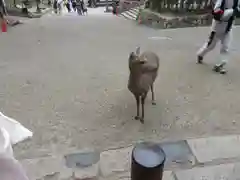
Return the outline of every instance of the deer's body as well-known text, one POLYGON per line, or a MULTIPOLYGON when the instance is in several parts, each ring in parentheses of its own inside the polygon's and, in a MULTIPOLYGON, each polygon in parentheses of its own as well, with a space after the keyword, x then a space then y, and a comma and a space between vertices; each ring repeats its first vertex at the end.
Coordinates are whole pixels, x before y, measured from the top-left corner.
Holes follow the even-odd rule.
POLYGON ((159 57, 153 52, 148 51, 144 52, 140 55, 140 48, 138 48, 136 52, 136 53, 131 52, 129 59, 129 66, 130 72, 128 84, 128 89, 132 92, 136 99, 137 105, 137 115, 134 119, 139 119, 143 124, 144 120, 144 105, 145 99, 150 88, 152 92, 152 104, 155 104, 154 99, 153 85, 156 78, 158 74, 159 64, 159 57), (141 100, 142 110, 142 116, 140 119, 139 114, 139 108, 140 102, 141 100))

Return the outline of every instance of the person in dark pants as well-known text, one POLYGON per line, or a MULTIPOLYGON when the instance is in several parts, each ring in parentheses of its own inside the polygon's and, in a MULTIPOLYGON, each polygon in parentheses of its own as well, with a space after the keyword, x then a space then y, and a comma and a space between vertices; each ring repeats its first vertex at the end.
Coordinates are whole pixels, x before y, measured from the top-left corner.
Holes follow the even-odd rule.
POLYGON ((7 14, 5 3, 3 0, 0 0, 0 24, 2 24, 2 22, 6 21, 5 17, 7 14))
POLYGON ((92 5, 92 1, 90 0, 88 0, 88 7, 91 7, 92 5))
POLYGON ((85 15, 86 14, 87 16, 87 11, 88 11, 86 6, 84 2, 84 0, 81 0, 80 3, 83 15, 85 15))
POLYGON ((76 0, 76 8, 78 15, 82 15, 83 13, 82 5, 80 4, 82 4, 81 1, 82 0, 76 0))
POLYGON ((76 0, 72 0, 72 7, 74 11, 75 13, 76 11, 76 0))
POLYGON ((96 8, 97 7, 96 2, 95 0, 89 0, 88 3, 89 7, 96 8))
POLYGON ((66 4, 66 7, 69 13, 70 11, 71 13, 70 1, 71 0, 67 0, 65 6, 66 4))
POLYGON ((118 0, 114 0, 112 4, 112 9, 113 7, 112 12, 113 14, 117 14, 117 9, 119 5, 119 1, 118 0))
POLYGON ((2 14, 2 15, 6 16, 7 14, 7 12, 4 0, 0 0, 0 11, 2 14))
POLYGON ((58 11, 57 0, 54 0, 53 5, 54 12, 57 14, 58 11))

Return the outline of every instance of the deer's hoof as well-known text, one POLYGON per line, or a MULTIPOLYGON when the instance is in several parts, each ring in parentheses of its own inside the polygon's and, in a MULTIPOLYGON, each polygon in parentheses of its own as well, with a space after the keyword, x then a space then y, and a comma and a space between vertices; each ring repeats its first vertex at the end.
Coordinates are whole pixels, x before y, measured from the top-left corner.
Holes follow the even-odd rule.
POLYGON ((139 116, 134 116, 136 117, 133 119, 138 120, 141 118, 139 116))
POLYGON ((156 102, 154 101, 152 101, 152 105, 156 105, 156 102))
POLYGON ((140 118, 140 121, 143 125, 144 123, 144 119, 142 118, 140 118))

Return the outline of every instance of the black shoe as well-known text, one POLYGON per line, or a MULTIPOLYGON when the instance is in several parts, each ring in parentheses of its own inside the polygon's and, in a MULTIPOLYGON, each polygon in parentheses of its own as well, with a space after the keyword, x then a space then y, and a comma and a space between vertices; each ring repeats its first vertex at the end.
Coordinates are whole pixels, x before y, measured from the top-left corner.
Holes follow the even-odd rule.
POLYGON ((224 65, 227 63, 224 63, 216 65, 213 67, 213 71, 217 72, 221 74, 226 74, 227 72, 225 68, 224 69, 224 65))
POLYGON ((202 64, 203 62, 203 57, 201 56, 197 56, 197 62, 198 64, 202 64))
POLYGON ((227 71, 224 67, 220 69, 222 70, 219 71, 220 74, 226 74, 227 72, 227 71))

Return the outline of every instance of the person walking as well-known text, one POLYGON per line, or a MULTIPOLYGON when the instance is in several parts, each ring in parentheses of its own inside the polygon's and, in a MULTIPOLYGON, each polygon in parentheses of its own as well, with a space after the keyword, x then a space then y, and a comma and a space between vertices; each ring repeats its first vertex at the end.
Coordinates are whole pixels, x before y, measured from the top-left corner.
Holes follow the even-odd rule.
POLYGON ((84 0, 80 0, 82 12, 84 16, 86 14, 87 16, 87 8, 85 4, 84 0))
POLYGON ((76 3, 77 5, 76 1, 77 0, 71 0, 73 11, 76 12, 76 3))
POLYGON ((71 11, 71 9, 70 2, 71 4, 70 0, 65 0, 65 5, 68 11, 69 14, 71 11))
POLYGON ((5 2, 4 0, 0 0, 0 25, 2 26, 2 30, 3 32, 4 31, 6 31, 6 28, 3 30, 3 26, 4 24, 5 27, 7 27, 6 26, 8 22, 6 18, 7 14, 7 12, 5 2))
POLYGON ((61 14, 62 12, 63 4, 63 0, 54 0, 53 7, 55 13, 57 14, 61 14))
POLYGON ((235 18, 237 14, 240 10, 240 0, 216 0, 212 11, 213 17, 211 28, 211 31, 207 42, 201 47, 197 53, 197 63, 201 64, 203 63, 203 59, 206 54, 215 48, 216 44, 220 41, 221 42, 220 57, 218 62, 213 68, 214 71, 219 73, 224 74, 227 72, 225 68, 225 64, 226 65, 228 61, 229 51, 228 53, 231 40, 232 32, 232 28, 234 21, 235 18))
POLYGON ((53 8, 56 15, 58 12, 57 0, 54 0, 53 4, 53 8))
POLYGON ((63 2, 65 1, 61 0, 57 0, 57 3, 59 14, 61 14, 63 9, 63 2))
POLYGON ((78 15, 82 15, 83 13, 82 4, 82 0, 76 0, 76 8, 78 15))
POLYGON ((0 13, 2 18, 4 18, 7 14, 6 5, 4 0, 0 0, 0 13))

